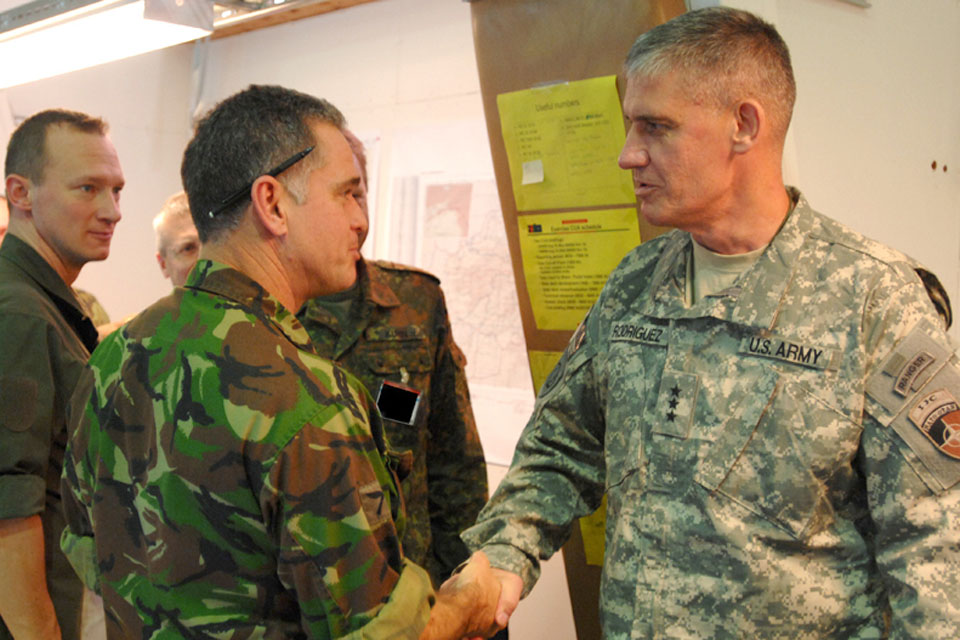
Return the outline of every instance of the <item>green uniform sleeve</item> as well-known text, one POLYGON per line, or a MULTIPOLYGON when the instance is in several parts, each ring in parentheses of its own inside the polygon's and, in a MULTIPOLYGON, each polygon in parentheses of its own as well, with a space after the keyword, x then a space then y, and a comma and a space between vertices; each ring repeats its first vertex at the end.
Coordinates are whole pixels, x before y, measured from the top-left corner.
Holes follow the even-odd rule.
POLYGON ((48 335, 53 329, 39 318, 5 311, 0 314, 0 519, 28 517, 42 512, 44 508, 46 484, 55 424, 54 370, 50 363, 58 356, 48 335))
POLYGON ((418 638, 426 626, 430 616, 430 610, 435 601, 429 574, 419 566, 406 560, 400 577, 387 602, 381 609, 375 618, 361 628, 345 636, 343 640, 392 640, 400 638, 418 638))
POLYGON ((960 604, 955 596, 960 592, 960 403, 960 361, 919 286, 881 289, 873 298, 866 328, 868 354, 875 359, 867 386, 868 393, 861 449, 857 462, 865 479, 869 509, 875 530, 876 562, 882 573, 892 613, 891 637, 954 639, 960 626, 960 604))
MULTIPOLYGON (((93 506, 96 481, 96 463, 100 456, 98 445, 91 441, 90 434, 100 432, 97 413, 88 405, 88 401, 94 394, 95 372, 88 366, 81 375, 67 408, 67 421, 70 431, 70 437, 67 444, 61 478, 61 496, 66 526, 61 534, 60 546, 75 571, 87 588, 101 594, 96 546, 88 506, 93 506)), ((123 350, 117 346, 117 341, 109 339, 100 349, 117 353, 123 350)))
POLYGON ((355 437, 362 428, 351 408, 333 404, 312 417, 284 449, 270 471, 262 507, 270 527, 279 531, 278 575, 287 589, 296 594, 304 629, 314 638, 336 638, 365 629, 382 615, 397 616, 389 604, 394 594, 410 608, 409 633, 394 632, 396 638, 416 638, 421 630, 416 627, 422 609, 429 610, 431 594, 428 578, 426 588, 411 588, 419 568, 405 569, 392 511, 391 476, 372 439, 355 437), (401 584, 403 572, 412 574, 401 584), (270 522, 270 514, 276 514, 276 522, 270 522))
POLYGON ((491 565, 520 575, 524 582, 524 597, 539 578, 539 561, 550 558, 569 537, 571 524, 578 518, 593 512, 602 500, 604 481, 604 421, 594 367, 594 343, 589 337, 592 331, 587 327, 577 332, 538 396, 533 415, 522 433, 509 471, 480 515, 476 524, 462 535, 471 551, 482 548, 489 557, 491 565))
POLYGON ((473 524, 488 498, 488 488, 485 459, 472 409, 465 371, 466 359, 454 341, 442 293, 440 293, 435 326, 442 327, 430 391, 429 438, 427 442, 428 494, 432 543, 432 573, 444 579, 463 561, 468 558, 469 553, 459 534, 473 524))

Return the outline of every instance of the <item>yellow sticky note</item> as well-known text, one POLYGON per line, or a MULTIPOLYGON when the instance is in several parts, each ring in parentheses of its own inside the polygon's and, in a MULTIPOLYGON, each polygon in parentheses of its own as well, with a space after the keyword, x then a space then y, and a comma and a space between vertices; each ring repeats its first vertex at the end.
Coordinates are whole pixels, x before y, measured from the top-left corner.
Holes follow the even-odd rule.
POLYGON ((625 139, 625 127, 614 75, 592 79, 552 85, 497 95, 497 101, 516 203, 518 211, 527 211, 582 207, 595 207, 633 203, 635 199, 631 175, 616 164, 625 139))

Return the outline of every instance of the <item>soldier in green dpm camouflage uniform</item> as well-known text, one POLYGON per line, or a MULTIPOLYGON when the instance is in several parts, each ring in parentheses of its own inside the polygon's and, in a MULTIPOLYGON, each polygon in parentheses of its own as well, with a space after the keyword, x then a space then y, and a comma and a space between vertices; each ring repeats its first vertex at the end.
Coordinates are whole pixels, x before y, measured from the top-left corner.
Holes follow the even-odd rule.
MULTIPOLYGON (((384 380, 401 383, 420 393, 419 405, 411 425, 384 416, 384 427, 393 449, 413 452, 412 468, 401 484, 408 518, 403 541, 404 555, 428 569, 435 585, 440 585, 469 554, 459 534, 474 522, 489 495, 484 457, 471 406, 465 371, 465 357, 454 341, 442 289, 437 277, 418 269, 384 261, 359 260, 357 264, 357 282, 350 290, 309 300, 298 315, 320 355, 332 359, 357 376, 375 396, 384 380)), ((345 132, 360 166, 363 189, 366 183, 366 159, 362 143, 350 131, 345 132)), ((367 235, 364 227, 360 241, 361 248, 367 235)), ((366 198, 359 200, 366 214, 366 198)))
POLYGON ((600 604, 604 638, 957 638, 960 614, 960 363, 910 260, 811 210, 798 191, 782 187, 779 160, 794 93, 787 48, 771 26, 744 12, 721 8, 688 13, 639 37, 628 59, 624 111, 631 125, 619 163, 631 170, 646 219, 678 228, 635 249, 620 263, 543 388, 505 480, 465 538, 471 547, 483 547, 494 566, 506 571, 502 610, 511 612, 521 589, 529 590, 538 575, 538 558, 547 558, 562 545, 575 518, 591 512, 608 495, 605 553, 600 604))
POLYGON ((164 629, 181 627, 199 635, 223 629, 334 637, 370 621, 402 578, 425 620, 429 588, 422 576, 405 569, 392 516, 401 506, 376 438, 381 428, 367 392, 353 377, 313 354, 305 331, 281 304, 241 272, 203 260, 194 269, 186 288, 156 303, 98 348, 77 397, 87 405, 71 446, 71 535, 83 535, 85 524, 95 533, 108 621, 123 630, 117 637, 150 637, 164 629), (326 570, 321 573, 308 559, 322 550, 326 570))
POLYGON ((316 638, 418 638, 433 613, 441 615, 449 626, 424 638, 454 637, 488 626, 497 592, 489 575, 478 592, 453 586, 435 596, 425 571, 404 558, 399 541, 401 502, 389 465, 381 424, 369 394, 356 379, 314 353, 308 335, 290 311, 312 296, 349 287, 356 275, 357 232, 364 219, 355 199, 359 178, 338 111, 327 102, 277 87, 252 87, 222 102, 199 126, 185 153, 182 174, 204 250, 185 286, 153 305, 99 346, 73 400, 73 431, 64 468, 63 489, 68 526, 61 544, 86 583, 102 590, 109 638, 224 637, 316 638))

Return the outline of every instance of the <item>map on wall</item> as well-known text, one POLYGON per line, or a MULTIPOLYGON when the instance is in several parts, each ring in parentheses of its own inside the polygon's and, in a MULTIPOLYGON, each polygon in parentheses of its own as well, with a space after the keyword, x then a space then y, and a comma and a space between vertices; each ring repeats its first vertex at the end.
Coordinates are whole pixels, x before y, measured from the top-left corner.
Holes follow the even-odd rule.
POLYGON ((506 464, 510 461, 516 440, 532 409, 534 397, 511 261, 495 183, 491 180, 427 183, 422 184, 420 264, 441 278, 457 343, 467 356, 467 372, 475 414, 489 460, 506 464))
POLYGON ((479 384, 527 389, 531 386, 512 268, 496 191, 492 181, 487 182, 426 185, 424 192, 424 212, 421 254, 422 266, 441 277, 448 301, 451 317, 456 319, 457 342, 469 357, 471 381, 479 384))
POLYGON ((532 410, 534 395, 509 251, 495 183, 492 179, 458 180, 445 176, 420 175, 416 180, 416 197, 410 197, 411 179, 406 177, 403 189, 408 195, 393 202, 401 211, 398 216, 400 228, 419 228, 419 234, 395 233, 394 238, 416 238, 416 249, 395 247, 393 253, 412 257, 411 262, 439 277, 444 291, 455 340, 467 358, 467 374, 473 407, 488 461, 504 465, 510 462, 516 441, 532 410))

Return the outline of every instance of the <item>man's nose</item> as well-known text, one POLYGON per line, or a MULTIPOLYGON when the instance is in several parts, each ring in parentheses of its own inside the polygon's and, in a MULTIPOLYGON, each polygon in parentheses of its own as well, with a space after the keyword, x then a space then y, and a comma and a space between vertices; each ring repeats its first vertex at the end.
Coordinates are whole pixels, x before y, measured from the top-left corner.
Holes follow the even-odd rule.
POLYGON ((631 169, 644 167, 649 164, 650 158, 649 153, 646 147, 632 129, 628 134, 618 159, 619 166, 623 169, 631 169))
POLYGON ((98 218, 114 223, 121 219, 122 215, 119 204, 119 194, 108 191, 105 192, 101 205, 98 210, 98 218))

